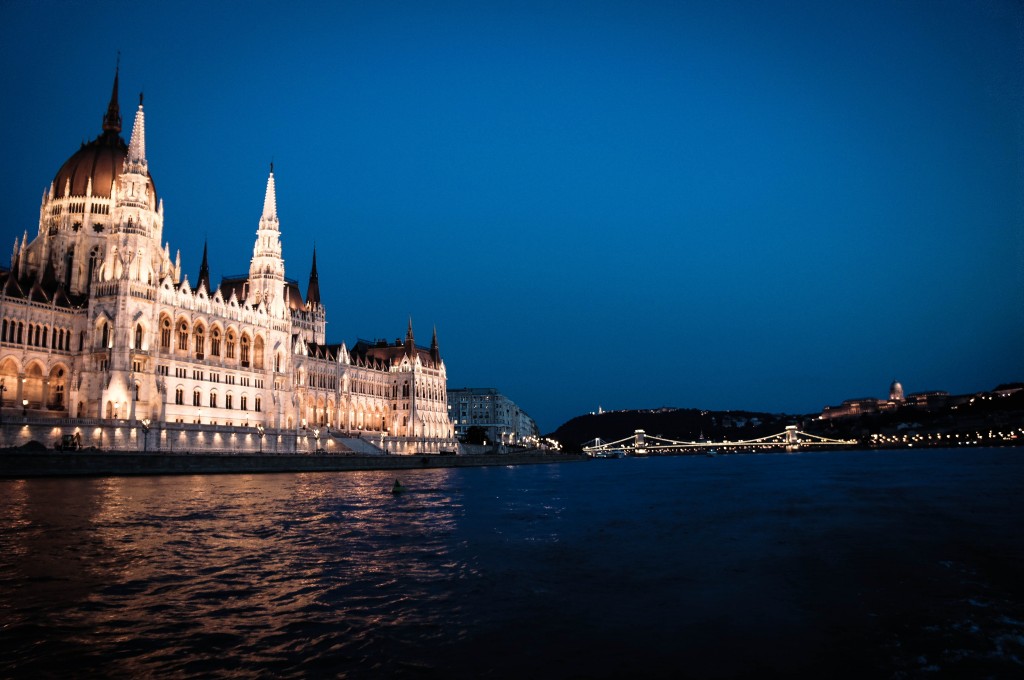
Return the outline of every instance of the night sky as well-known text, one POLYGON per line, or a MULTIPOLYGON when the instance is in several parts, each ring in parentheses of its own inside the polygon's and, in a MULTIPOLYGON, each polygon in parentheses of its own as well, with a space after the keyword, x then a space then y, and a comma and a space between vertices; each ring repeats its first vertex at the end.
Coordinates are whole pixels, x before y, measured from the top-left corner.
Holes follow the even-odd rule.
POLYGON ((6 142, 0 177, 0 262, 7 267, 14 237, 37 231, 39 200, 63 161, 100 130, 120 49, 121 108, 127 140, 139 91, 145 90, 148 163, 166 210, 164 237, 194 283, 207 238, 213 279, 248 271, 270 161, 274 161, 286 272, 305 289, 315 241, 330 342, 403 336, 411 314, 419 343, 428 344, 435 323, 451 386, 497 386, 549 431, 575 415, 595 410, 668 406, 809 413, 851 397, 885 397, 892 378, 913 391, 973 392, 1024 378, 1024 11, 1017 0, 804 2, 556 2, 163 3, 5 2, 0 3, 0 122, 6 142))

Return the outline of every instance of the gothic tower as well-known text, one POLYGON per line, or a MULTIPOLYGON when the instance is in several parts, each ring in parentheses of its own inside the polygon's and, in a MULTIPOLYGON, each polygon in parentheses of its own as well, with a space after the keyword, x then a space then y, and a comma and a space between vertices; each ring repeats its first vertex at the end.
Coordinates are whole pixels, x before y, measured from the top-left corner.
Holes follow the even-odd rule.
POLYGON ((287 313, 284 296, 284 262, 282 256, 279 221, 276 208, 276 193, 273 166, 271 163, 262 215, 260 219, 250 267, 249 279, 248 300, 254 307, 261 304, 272 318, 285 318, 287 313))

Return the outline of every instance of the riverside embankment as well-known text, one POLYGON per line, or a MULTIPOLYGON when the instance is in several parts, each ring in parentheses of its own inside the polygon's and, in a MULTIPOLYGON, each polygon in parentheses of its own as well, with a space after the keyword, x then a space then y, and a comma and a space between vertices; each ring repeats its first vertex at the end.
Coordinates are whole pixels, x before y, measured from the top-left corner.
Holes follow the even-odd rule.
POLYGON ((249 454, 80 452, 34 451, 20 449, 0 450, 0 477, 13 478, 50 476, 86 476, 254 473, 412 469, 555 463, 581 461, 583 456, 530 451, 499 454, 458 455, 362 455, 306 454, 263 455, 249 454))

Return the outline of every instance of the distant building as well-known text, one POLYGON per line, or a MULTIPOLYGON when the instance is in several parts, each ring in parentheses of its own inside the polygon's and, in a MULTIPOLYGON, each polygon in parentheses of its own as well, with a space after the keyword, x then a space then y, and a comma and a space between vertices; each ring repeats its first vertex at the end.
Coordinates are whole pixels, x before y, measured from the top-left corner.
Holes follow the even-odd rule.
POLYGON ((471 426, 483 428, 489 442, 516 444, 525 443, 527 439, 538 437, 540 433, 534 420, 512 401, 493 388, 462 388, 447 390, 449 418, 454 426, 456 436, 464 438, 471 426))
POLYGON ((888 402, 874 398, 860 398, 845 400, 840 406, 827 406, 822 410, 821 419, 830 419, 878 413, 882 408, 883 404, 888 405, 888 402))
POLYGON ((894 380, 889 387, 889 400, 882 400, 874 398, 861 398, 844 400, 840 406, 826 406, 819 417, 824 420, 880 413, 902 407, 911 407, 925 409, 937 409, 956 403, 946 391, 933 391, 916 393, 905 395, 901 384, 894 380))
POLYGON ((899 402, 904 400, 904 392, 902 384, 895 380, 890 384, 889 395, 889 400, 895 402, 899 402))
POLYGON ((906 405, 915 406, 921 408, 940 408, 947 405, 950 396, 948 392, 944 391, 932 391, 911 394, 906 397, 906 405))

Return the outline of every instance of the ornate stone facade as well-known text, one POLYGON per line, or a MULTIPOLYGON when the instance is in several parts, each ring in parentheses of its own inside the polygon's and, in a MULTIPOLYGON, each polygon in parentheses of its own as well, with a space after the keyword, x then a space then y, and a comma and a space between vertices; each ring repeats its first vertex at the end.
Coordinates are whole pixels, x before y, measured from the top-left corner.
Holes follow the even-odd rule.
MULTIPOLYGON (((154 447, 172 448, 176 437, 191 448, 255 448, 254 430, 274 441, 272 450, 349 449, 368 452, 367 445, 395 452, 453 450, 453 428, 447 417, 446 374, 435 334, 430 348, 415 345, 411 319, 404 342, 359 341, 351 348, 325 342, 326 313, 320 297, 315 251, 306 300, 285 271, 272 165, 247 277, 225 279, 211 291, 206 252, 194 286, 182 272, 180 252, 171 260, 169 244, 162 241, 164 210, 149 169, 145 146, 145 118, 141 95, 128 145, 121 138, 117 75, 100 137, 84 145, 62 166, 42 198, 37 235, 15 241, 9 272, 0 270, 0 393, 7 430, 16 422, 37 427, 54 421, 62 434, 78 427, 89 442, 89 425, 135 427, 155 428, 154 447), (196 436, 211 431, 221 436, 196 436)), ((125 447, 134 447, 139 437, 133 433, 125 447)))

